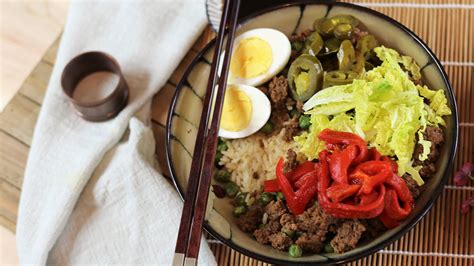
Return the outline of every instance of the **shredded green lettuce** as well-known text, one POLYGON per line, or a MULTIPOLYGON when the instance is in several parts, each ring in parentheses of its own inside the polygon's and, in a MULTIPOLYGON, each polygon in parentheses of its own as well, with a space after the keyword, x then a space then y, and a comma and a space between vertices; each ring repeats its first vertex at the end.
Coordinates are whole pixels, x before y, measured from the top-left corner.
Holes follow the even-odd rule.
POLYGON ((399 175, 409 173, 419 186, 424 183, 416 167, 413 167, 412 155, 417 141, 423 146, 423 151, 418 159, 422 161, 427 159, 430 151, 431 143, 423 138, 423 133, 427 125, 445 125, 443 116, 451 114, 443 90, 431 90, 427 87, 414 84, 413 80, 419 80, 421 76, 419 67, 411 57, 401 55, 395 50, 381 46, 374 49, 378 57, 382 61, 381 65, 367 72, 360 78, 347 85, 334 86, 321 90, 306 102, 303 107, 307 114, 311 114, 311 124, 309 131, 295 137, 300 146, 300 151, 310 159, 318 158, 318 154, 326 147, 318 138, 319 133, 326 128, 358 134, 372 147, 376 148, 381 154, 396 157, 399 168, 399 175), (429 105, 424 102, 425 98, 429 101, 429 105))

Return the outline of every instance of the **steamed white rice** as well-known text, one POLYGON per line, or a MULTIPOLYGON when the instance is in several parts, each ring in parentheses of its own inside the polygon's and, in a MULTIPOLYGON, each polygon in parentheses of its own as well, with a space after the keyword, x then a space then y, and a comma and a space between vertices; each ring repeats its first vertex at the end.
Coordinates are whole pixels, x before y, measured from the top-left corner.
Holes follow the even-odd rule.
POLYGON ((275 178, 275 167, 280 157, 285 157, 287 150, 291 148, 297 151, 297 143, 292 141, 290 144, 283 139, 285 132, 283 128, 279 133, 269 137, 265 134, 259 133, 250 136, 246 138, 233 140, 227 142, 228 148, 223 154, 219 164, 224 165, 228 170, 232 172, 230 179, 240 187, 242 191, 249 192, 257 191, 262 189, 264 180, 275 178))

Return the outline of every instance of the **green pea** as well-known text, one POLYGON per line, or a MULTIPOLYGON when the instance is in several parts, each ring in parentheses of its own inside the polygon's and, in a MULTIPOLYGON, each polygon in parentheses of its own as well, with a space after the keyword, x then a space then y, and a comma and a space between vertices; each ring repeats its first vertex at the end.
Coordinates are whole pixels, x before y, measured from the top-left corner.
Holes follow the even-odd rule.
POLYGON ((337 54, 337 56, 339 64, 339 70, 350 70, 355 60, 355 51, 351 41, 347 40, 344 40, 341 44, 340 48, 337 54))
POLYGON ((301 257, 302 253, 302 249, 296 244, 292 244, 289 248, 288 253, 290 257, 301 257))
POLYGON ((262 133, 269 134, 273 132, 274 128, 274 125, 273 124, 269 119, 265 124, 260 130, 262 133))
POLYGON ((222 152, 227 150, 228 148, 227 143, 224 141, 220 139, 219 139, 217 147, 217 151, 222 152))
POLYGON ((269 193, 265 192, 261 194, 259 198, 259 202, 263 205, 266 205, 267 204, 274 199, 273 195, 269 193))
POLYGON ((337 25, 334 29, 334 35, 337 39, 342 40, 348 40, 352 39, 354 31, 353 27, 349 24, 345 23, 337 25))
POLYGON ((290 112, 290 116, 293 117, 299 117, 301 115, 299 111, 295 108, 293 108, 290 112))
POLYGON ((224 183, 229 181, 231 176, 230 172, 225 169, 220 169, 215 172, 214 177, 216 181, 224 183))
POLYGON ((304 130, 308 129, 311 124, 311 120, 310 116, 306 115, 301 115, 299 118, 299 127, 304 130))
POLYGON ((223 154, 221 152, 217 151, 215 156, 215 160, 214 161, 216 166, 219 166, 219 163, 221 159, 223 156, 223 154))
POLYGON ((232 197, 236 196, 239 190, 239 188, 235 182, 229 181, 224 186, 225 191, 227 196, 232 197))
POLYGON ((281 230, 281 232, 285 233, 287 235, 291 238, 293 238, 294 237, 296 232, 285 227, 284 226, 281 230))
POLYGON ((246 200, 248 193, 246 192, 239 192, 234 199, 234 205, 237 206, 245 206, 246 204, 246 200))
POLYGON ((334 250, 330 243, 328 242, 329 243, 325 243, 324 248, 325 253, 333 253, 334 251, 334 250))
POLYGON ((235 207, 233 211, 233 215, 236 217, 238 217, 245 213, 247 210, 248 209, 244 206, 239 206, 235 207))

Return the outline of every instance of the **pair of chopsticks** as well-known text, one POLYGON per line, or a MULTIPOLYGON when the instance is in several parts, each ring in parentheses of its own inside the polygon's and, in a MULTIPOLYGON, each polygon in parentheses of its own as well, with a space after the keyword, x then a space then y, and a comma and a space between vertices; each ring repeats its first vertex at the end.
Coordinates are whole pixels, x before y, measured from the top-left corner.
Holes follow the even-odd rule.
POLYGON ((199 251, 202 231, 202 226, 205 214, 217 144, 217 139, 223 103, 227 82, 228 72, 235 34, 240 4, 240 0, 226 0, 224 6, 216 42, 212 64, 205 97, 203 104, 203 109, 194 150, 186 195, 180 223, 173 261, 173 266, 192 265, 196 265, 199 251), (227 42, 226 42, 224 59, 221 68, 219 66, 224 44, 224 37, 226 29, 228 29, 227 42), (215 99, 213 112, 211 105, 215 99), (218 72, 222 68, 220 76, 218 72), (211 115, 212 111, 212 120, 210 121, 211 115), (217 94, 214 92, 217 88, 217 94))

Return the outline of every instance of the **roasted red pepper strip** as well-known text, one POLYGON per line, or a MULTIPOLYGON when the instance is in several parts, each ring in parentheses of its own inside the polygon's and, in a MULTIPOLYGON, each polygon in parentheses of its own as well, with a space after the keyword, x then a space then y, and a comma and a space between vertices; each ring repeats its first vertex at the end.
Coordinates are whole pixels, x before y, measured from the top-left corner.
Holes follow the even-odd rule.
POLYGON ((299 189, 304 186, 305 183, 313 179, 315 174, 316 174, 319 172, 318 169, 313 169, 312 171, 308 172, 302 176, 294 183, 294 188, 299 189))
POLYGON ((348 147, 341 151, 334 151, 329 157, 330 162, 329 167, 332 179, 339 184, 348 184, 348 172, 349 168, 353 161, 358 155, 358 150, 357 146, 353 145, 349 145, 348 147))
POLYGON ((306 161, 306 162, 301 163, 293 170, 286 174, 287 177, 291 183, 294 183, 301 177, 305 174, 315 169, 315 166, 316 164, 310 161, 306 161))
POLYGON ((400 223, 400 222, 389 217, 388 216, 386 212, 383 212, 378 218, 386 227, 390 229, 393 228, 397 227, 400 223))
POLYGON ((369 194, 364 194, 360 195, 360 205, 365 205, 375 201, 378 197, 377 193, 373 193, 369 194))
POLYGON ((280 184, 281 191, 285 197, 287 206, 288 204, 288 209, 294 214, 298 214, 300 213, 304 211, 305 206, 302 206, 302 203, 298 201, 298 200, 295 196, 295 192, 294 192, 290 182, 287 177, 283 174, 283 166, 286 162, 281 157, 277 164, 276 169, 276 173, 279 186, 280 184), (302 211, 300 212, 299 211, 302 209, 302 211))
POLYGON ((377 186, 383 183, 390 178, 393 174, 391 170, 391 166, 389 162, 379 161, 368 161, 358 165, 355 169, 350 175, 351 183, 356 184, 362 184, 361 188, 358 193, 359 195, 364 194, 368 194, 372 193, 373 189, 377 186))
POLYGON ((381 155, 376 149, 376 148, 371 147, 368 151, 368 156, 367 160, 374 160, 378 161, 381 160, 381 155))
POLYGON ((364 140, 357 135, 352 133, 346 132, 333 131, 333 130, 326 128, 319 134, 319 138, 329 144, 334 145, 356 145, 359 149, 359 153, 357 157, 353 161, 354 164, 357 164, 361 162, 366 160, 368 153, 368 149, 364 140))
POLYGON ((314 198, 317 192, 317 185, 319 172, 318 170, 314 170, 301 177, 298 181, 302 180, 305 181, 300 183, 301 187, 295 192, 295 197, 303 204, 303 208, 301 211, 297 210, 296 209, 296 213, 302 213, 304 210, 309 201, 314 198))
POLYGON ((385 199, 385 204, 384 213, 386 213, 388 217, 389 217, 395 220, 402 220, 406 218, 410 213, 412 209, 412 207, 409 203, 405 202, 403 203, 403 207, 399 205, 399 200, 395 191, 396 190, 391 189, 387 189, 385 199))
POLYGON ((387 156, 382 156, 381 159, 383 161, 389 162, 390 163, 392 168, 392 172, 396 174, 398 173, 398 166, 397 162, 393 160, 389 157, 387 156))
POLYGON ((402 220, 406 218, 411 212, 413 208, 414 203, 414 199, 407 186, 404 180, 397 175, 393 174, 386 183, 390 187, 387 189, 387 193, 385 201, 385 211, 388 217, 397 220, 402 220), (403 206, 400 206, 400 202, 401 202, 403 206))
POLYGON ((317 180, 316 176, 304 183, 300 189, 295 193, 287 177, 283 173, 283 169, 284 161, 281 157, 276 168, 276 173, 278 182, 282 192, 284 194, 288 207, 293 214, 297 215, 302 213, 305 209, 307 204, 312 197, 314 197, 317 191, 317 180))
MULTIPOLYGON (((290 182, 290 183, 294 184, 294 187, 298 189, 302 186, 298 182, 302 176, 303 176, 309 172, 314 171, 317 165, 317 164, 310 161, 307 161, 300 164, 293 170, 285 175, 290 182)), ((264 183, 264 191, 267 192, 277 192, 281 191, 279 184, 277 179, 273 179, 271 180, 265 180, 264 183)))
POLYGON ((387 179, 386 184, 396 191, 396 193, 398 197, 401 201, 410 205, 413 206, 414 202, 414 199, 404 180, 396 174, 392 174, 388 180, 387 179))
POLYGON ((270 180, 265 180, 264 183, 264 191, 267 192, 279 192, 281 190, 277 179, 274 179, 270 180))
POLYGON ((328 157, 327 151, 323 151, 319 154, 320 162, 320 177, 318 183, 318 199, 319 203, 327 213, 337 218, 359 218, 364 219, 373 218, 381 214, 384 208, 385 186, 380 185, 377 197, 375 200, 365 205, 354 205, 342 203, 337 203, 331 202, 327 195, 327 189, 330 183, 329 170, 327 157, 328 157))
POLYGON ((295 193, 292 188, 290 182, 283 173, 283 166, 286 162, 281 157, 277 164, 276 169, 276 173, 279 186, 280 184, 281 192, 285 195, 286 203, 288 204, 288 208, 290 208, 290 210, 294 209, 296 206, 296 202, 294 198, 295 197, 295 193))
POLYGON ((328 198, 329 198, 334 202, 341 202, 346 199, 356 194, 359 190, 361 186, 362 185, 354 185, 344 184, 340 183, 342 184, 334 184, 329 187, 326 192, 328 198))

